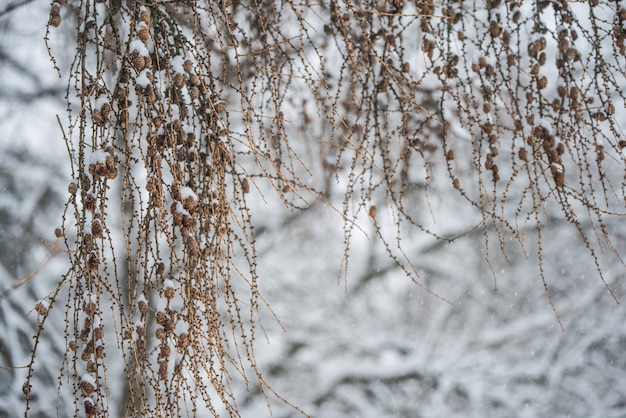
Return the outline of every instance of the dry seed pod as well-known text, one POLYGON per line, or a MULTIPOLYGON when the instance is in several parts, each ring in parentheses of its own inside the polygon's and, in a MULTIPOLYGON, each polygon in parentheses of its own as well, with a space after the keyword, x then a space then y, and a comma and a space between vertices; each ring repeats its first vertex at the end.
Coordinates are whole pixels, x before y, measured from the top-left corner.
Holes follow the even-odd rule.
POLYGON ((370 218, 374 218, 376 216, 377 212, 377 207, 375 205, 371 205, 368 211, 368 215, 370 218))
POLYGON ((242 190, 244 194, 246 194, 250 192, 250 186, 248 181, 247 178, 244 178, 242 181, 242 190))
POLYGON ((455 155, 454 150, 450 149, 447 151, 446 158, 449 161, 451 161, 455 159, 455 155))
POLYGON ((453 180, 453 187, 458 190, 460 189, 460 181, 456 176, 453 180))

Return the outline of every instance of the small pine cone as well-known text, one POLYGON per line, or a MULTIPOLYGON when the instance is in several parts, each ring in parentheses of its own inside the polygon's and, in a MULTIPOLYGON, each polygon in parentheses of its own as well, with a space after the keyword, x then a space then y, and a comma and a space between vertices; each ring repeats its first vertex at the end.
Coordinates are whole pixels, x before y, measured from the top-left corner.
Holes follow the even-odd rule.
POLYGON ((175 75, 173 81, 174 86, 178 88, 182 88, 184 86, 185 82, 185 78, 183 74, 179 73, 178 73, 176 74, 175 75))
POLYGON ((111 106, 109 103, 105 103, 101 106, 100 111, 102 117, 106 119, 110 114, 111 110, 111 106))
POLYGON ((142 315, 146 315, 149 309, 149 307, 147 303, 144 300, 140 300, 138 303, 138 309, 141 314, 142 315))
POLYGON ((167 360, 165 360, 159 363, 159 369, 158 373, 159 379, 164 381, 167 380, 168 374, 168 364, 167 360))
POLYGON ((518 157, 523 161, 527 161, 528 154, 526 148, 523 147, 518 150, 518 157))
POLYGON ((171 318, 168 317, 163 326, 164 330, 169 333, 171 333, 174 329, 174 323, 171 318))
POLYGON ((177 346, 180 350, 184 350, 189 344, 190 342, 189 335, 186 333, 185 333, 178 336, 177 346))
POLYGON ((200 91, 198 87, 196 86, 192 86, 189 90, 189 95, 192 100, 198 99, 200 95, 200 91))
POLYGON ((136 326, 135 330, 139 339, 143 339, 145 337, 146 333, 145 327, 143 326, 139 325, 137 326, 136 326))
POLYGON ((47 303, 44 303, 40 302, 36 304, 35 308, 38 314, 42 316, 46 316, 48 313, 48 307, 47 303))
POLYGON ((169 357, 171 350, 168 344, 162 344, 161 347, 159 355, 160 358, 165 358, 169 357))
POLYGON ((85 413, 88 416, 96 416, 97 414, 97 408, 92 399, 90 398, 84 398, 83 402, 85 413))
POLYGON ((125 329, 123 333, 123 339, 126 340, 131 340, 132 338, 132 331, 128 329, 125 329))
POLYGON ((558 187, 561 187, 565 185, 565 181, 564 174, 563 172, 557 172, 554 177, 555 178, 555 182, 558 187))
POLYGON ((97 253, 93 252, 91 254, 90 252, 88 259, 88 263, 87 263, 90 270, 97 270, 99 267, 99 258, 97 253))
POLYGON ((105 177, 106 178, 110 180, 115 180, 113 179, 117 178, 118 172, 117 168, 112 168, 114 169, 110 169, 106 172, 105 177))
POLYGON ((80 387, 84 394, 88 395, 94 392, 95 390, 95 386, 90 382, 85 380, 81 380, 80 385, 80 387))
POLYGON ((517 56, 514 54, 509 54, 507 57, 507 63, 508 67, 511 67, 515 65, 516 64, 517 56))
POLYGON ((138 55, 138 56, 135 57, 133 61, 133 66, 135 69, 135 70, 139 72, 146 68, 146 64, 145 60, 143 56, 138 55))
POLYGON ((90 301, 91 302, 85 302, 82 307, 83 312, 89 317, 91 318, 96 313, 97 309, 97 307, 95 303, 90 301))
POLYGON ((200 249, 198 244, 194 236, 193 235, 189 235, 185 240, 185 246, 188 252, 188 253, 191 257, 195 257, 199 256, 200 252, 200 249))
POLYGON ((88 234, 84 234, 83 239, 82 245, 83 245, 85 251, 91 251, 91 250, 93 246, 93 237, 91 234, 87 233, 88 234))
POLYGON ((156 320, 157 324, 162 325, 164 325, 167 320, 169 319, 165 313, 161 311, 160 311, 156 313, 156 320))
POLYGON ((30 395, 32 387, 33 386, 26 382, 22 385, 22 391, 24 395, 28 398, 30 398, 30 395))
POLYGON ((83 203, 86 210, 93 212, 95 210, 96 206, 96 199, 93 195, 89 194, 87 194, 84 199, 83 203))
POLYGON ((57 4, 53 5, 51 10, 49 20, 48 22, 50 26, 55 27, 55 28, 59 26, 62 20, 61 16, 60 15, 60 8, 57 4))
POLYGON ((147 10, 142 10, 139 15, 139 20, 147 25, 149 24, 151 20, 150 15, 147 10))
POLYGON ((158 275, 162 275, 165 271, 165 264, 161 262, 157 264, 156 274, 158 275))
POLYGON ((90 341, 85 348, 81 354, 81 360, 86 362, 87 361, 91 359, 91 355, 93 354, 93 343, 94 342, 90 341))
POLYGON ((88 373, 96 373, 97 371, 97 363, 92 360, 88 360, 87 363, 86 369, 88 373))
POLYGON ((96 219, 92 221, 91 226, 91 232, 94 237, 98 238, 102 238, 103 236, 103 228, 101 222, 97 219, 96 219))
POLYGON ((149 28, 144 26, 138 30, 138 35, 139 39, 145 43, 149 40, 150 36, 150 32, 149 28))
POLYGON ((189 78, 189 83, 194 86, 196 86, 200 84, 200 79, 198 75, 194 74, 191 74, 189 78))
POLYGON ((98 125, 102 125, 105 123, 106 119, 102 114, 100 110, 97 109, 92 112, 92 118, 94 122, 98 125))
POLYGON ((94 329, 93 334, 94 341, 95 340, 102 340, 104 336, 104 327, 102 326, 99 327, 94 329))
POLYGON ((546 88, 547 84, 547 78, 544 76, 543 76, 539 79, 538 84, 539 88, 542 89, 546 88))
POLYGON ((104 359, 105 355, 105 352, 104 345, 99 345, 96 347, 95 354, 95 358, 98 359, 104 359))
POLYGON ((155 332, 155 335, 158 340, 162 341, 166 339, 167 338, 167 334, 165 330, 161 328, 157 328, 155 332))
POLYGON ((185 72, 189 73, 192 71, 193 67, 193 62, 190 60, 185 60, 183 64, 183 68, 185 72))

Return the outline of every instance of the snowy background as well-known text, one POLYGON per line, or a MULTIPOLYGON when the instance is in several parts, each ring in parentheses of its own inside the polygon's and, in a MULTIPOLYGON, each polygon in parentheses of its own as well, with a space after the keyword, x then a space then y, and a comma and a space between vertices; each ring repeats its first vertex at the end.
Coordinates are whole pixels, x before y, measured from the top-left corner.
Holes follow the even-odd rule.
MULTIPOLYGON (((564 327, 562 331, 547 300, 539 274, 532 230, 528 231, 526 255, 513 239, 501 255, 497 235, 490 236, 491 251, 485 255, 485 237, 480 229, 449 245, 421 235, 405 237, 406 247, 424 285, 452 303, 446 303, 415 285, 386 257, 370 220, 364 216, 351 247, 347 281, 340 273, 343 246, 343 220, 325 205, 317 204, 305 212, 291 212, 276 201, 267 201, 253 189, 250 199, 258 235, 260 289, 281 322, 281 328, 266 309, 263 313, 268 340, 257 339, 257 359, 268 381, 278 393, 313 417, 537 417, 626 417, 626 310, 615 303, 600 281, 592 259, 570 224, 555 219, 543 241, 543 262, 554 303, 564 327)), ((55 242, 54 231, 62 216, 69 179, 67 155, 56 116, 64 114, 64 80, 56 77, 42 39, 49 10, 48 2, 32 1, 7 13, 7 2, 0 6, 0 253, 0 290, 8 289, 43 263, 55 242)), ((10 292, 0 305, 0 418, 22 415, 24 367, 28 362, 37 320, 32 306, 54 288, 66 268, 63 253, 47 262, 28 284, 10 292)), ((63 354, 63 316, 47 324, 48 335, 39 348, 41 392, 33 393, 34 416, 56 416, 57 376, 63 354)), ((423 218, 445 232, 471 227, 477 215, 450 196, 431 195, 431 212, 423 207, 423 218)), ((626 298, 625 269, 607 252, 599 255, 607 281, 621 301, 626 298)), ((270 416, 263 395, 253 386, 248 393, 243 386, 237 389, 242 417, 270 416)), ((618 219, 607 220, 617 251, 626 250, 626 225, 618 219)), ((270 400, 274 417, 298 416, 297 412, 275 399, 270 400)), ((384 204, 378 208, 377 222, 386 222, 384 204)))

